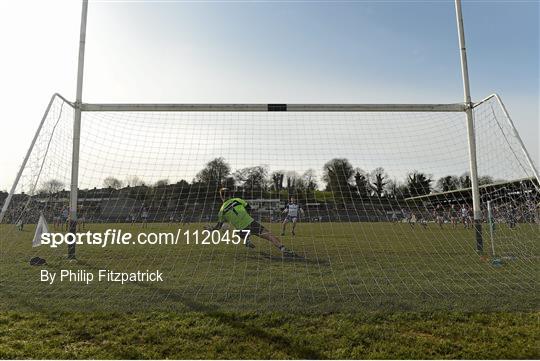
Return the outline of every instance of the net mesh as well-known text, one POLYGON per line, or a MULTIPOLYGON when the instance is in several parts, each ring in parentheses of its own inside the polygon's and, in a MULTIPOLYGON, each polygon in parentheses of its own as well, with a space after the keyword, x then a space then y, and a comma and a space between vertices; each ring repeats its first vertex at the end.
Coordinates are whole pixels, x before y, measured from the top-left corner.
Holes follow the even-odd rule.
POLYGON ((0 229, 4 307, 12 308, 49 308, 93 310, 221 308, 248 310, 278 309, 318 311, 372 309, 428 310, 437 309, 530 309, 538 304, 539 187, 522 149, 496 99, 488 100, 474 109, 483 219, 484 254, 478 255, 474 238, 465 117, 464 113, 394 112, 84 112, 82 116, 79 185, 79 232, 104 232, 110 228, 138 235, 171 233, 178 237, 177 244, 77 245, 77 263, 66 260, 67 246, 32 248, 35 224, 42 213, 52 232, 66 232, 71 162, 73 107, 56 97, 48 113, 0 229), (233 244, 194 244, 194 233, 217 221, 222 202, 217 191, 224 186, 251 205, 250 215, 301 258, 287 258, 267 240, 251 236, 255 249, 233 244), (43 268, 55 273, 68 270, 97 274, 102 270, 129 272, 160 270, 164 282, 127 282, 69 280, 49 284, 39 279, 43 268), (294 210, 287 206, 292 195, 300 209, 293 235, 294 210), (36 255, 47 260, 47 266, 31 267, 27 261, 36 255))

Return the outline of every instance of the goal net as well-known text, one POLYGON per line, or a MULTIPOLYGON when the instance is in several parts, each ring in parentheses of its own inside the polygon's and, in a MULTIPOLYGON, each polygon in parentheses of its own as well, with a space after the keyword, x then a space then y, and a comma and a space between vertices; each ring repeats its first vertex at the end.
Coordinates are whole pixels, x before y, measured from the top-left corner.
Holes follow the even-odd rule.
MULTIPOLYGON (((42 213, 51 232, 66 233, 72 163, 74 106, 58 96, 53 98, 0 226, 4 297, 24 300, 19 307, 58 307, 78 309, 129 309, 217 307, 245 310, 274 309, 326 311, 352 309, 532 309, 537 303, 539 228, 539 189, 535 171, 498 97, 493 96, 473 107, 481 204, 485 224, 483 228, 484 252, 478 255, 472 227, 472 197, 465 113, 458 106, 413 108, 358 106, 357 110, 336 106, 269 106, 197 108, 114 106, 86 106, 82 114, 79 166, 78 232, 104 233, 109 229, 146 237, 147 243, 97 245, 84 243, 76 245, 77 262, 68 262, 66 245, 32 247, 35 226, 42 213), (287 259, 270 241, 251 235, 254 249, 228 242, 226 224, 220 232, 223 239, 204 244, 203 227, 216 224, 221 204, 219 189, 224 187, 250 205, 249 215, 300 257, 287 259), (66 279, 51 285, 39 278, 41 269, 93 273, 96 278, 101 269, 116 272, 161 271, 163 282, 129 281, 123 284, 108 280, 66 279), (149 235, 174 234, 176 243, 151 244, 149 235), (35 255, 46 260, 47 265, 36 268, 27 264, 35 255), (287 207, 293 196, 298 207, 287 207)), ((3 204, 9 194, 1 194, 3 204)))

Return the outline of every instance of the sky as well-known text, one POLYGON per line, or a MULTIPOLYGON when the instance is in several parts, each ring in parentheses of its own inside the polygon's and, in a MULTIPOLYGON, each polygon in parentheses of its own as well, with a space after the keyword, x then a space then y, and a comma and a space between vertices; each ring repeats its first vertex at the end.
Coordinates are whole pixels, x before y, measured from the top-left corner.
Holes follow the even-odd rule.
MULTIPOLYGON (((463 94, 454 5, 453 1, 377 2, 362 1, 334 2, 160 2, 156 1, 122 2, 89 1, 83 101, 107 103, 229 103, 453 103, 463 101, 463 94)), ((0 152, 0 190, 9 190, 51 95, 57 91, 71 101, 75 98, 78 45, 81 5, 79 1, 0 1, 0 40, 3 48, 0 60, 0 99, 2 106, 0 152)), ((534 161, 539 163, 539 1, 463 1, 463 8, 472 97, 477 102, 495 91, 502 97, 534 161)))

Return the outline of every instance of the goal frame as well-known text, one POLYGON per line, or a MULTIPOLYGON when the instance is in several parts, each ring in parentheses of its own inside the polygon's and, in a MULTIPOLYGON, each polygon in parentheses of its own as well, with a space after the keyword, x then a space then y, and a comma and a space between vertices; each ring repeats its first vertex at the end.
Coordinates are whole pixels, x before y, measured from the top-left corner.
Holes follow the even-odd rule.
MULTIPOLYGON (((540 182, 538 173, 504 105, 497 94, 493 94, 476 104, 471 101, 463 21, 461 6, 461 0, 455 0, 455 5, 464 95, 464 103, 436 104, 158 104, 127 104, 83 103, 82 99, 86 32, 88 0, 82 0, 82 12, 81 16, 77 79, 76 98, 75 102, 70 102, 57 93, 53 95, 35 134, 14 182, 0 212, 0 223, 2 221, 39 134, 53 102, 58 97, 74 109, 72 157, 70 191, 70 214, 71 218, 70 231, 76 232, 77 216, 79 164, 79 155, 82 112, 120 112, 124 111, 139 112, 158 112, 162 111, 175 112, 271 112, 275 111, 300 112, 461 112, 465 114, 469 155, 469 165, 471 178, 476 246, 477 252, 483 253, 483 244, 481 226, 481 216, 476 153, 476 142, 473 113, 473 109, 484 102, 495 97, 500 105, 511 128, 514 136, 517 140, 536 178, 540 182)), ((74 245, 68 249, 68 257, 75 258, 75 249, 74 245)))
POLYGON ((136 112, 272 112, 276 111, 281 112, 464 112, 466 107, 463 103, 444 104, 322 104, 309 103, 303 104, 294 103, 290 104, 280 104, 270 103, 266 104, 240 103, 222 104, 202 103, 166 104, 161 103, 148 104, 144 104, 127 103, 123 104, 91 103, 81 104, 81 111, 90 112, 113 112, 117 111, 136 112))
MULTIPOLYGON (((427 112, 463 112, 467 111, 467 105, 463 103, 431 104, 336 104, 312 103, 300 104, 296 103, 286 104, 222 103, 95 103, 81 103, 79 107, 81 113, 86 112, 277 112, 388 112, 414 112, 418 113, 427 112)), ((24 169, 30 156, 43 125, 55 100, 59 99, 73 109, 77 109, 76 103, 68 100, 59 93, 54 93, 47 106, 7 197, 0 212, 0 223, 8 208, 24 169)), ((539 174, 506 108, 499 95, 495 93, 472 105, 472 109, 494 98, 502 109, 508 124, 538 182, 540 183, 539 174)), ((73 168, 78 169, 79 156, 71 158, 76 162, 73 168)), ((75 193, 72 189, 70 193, 75 193)))

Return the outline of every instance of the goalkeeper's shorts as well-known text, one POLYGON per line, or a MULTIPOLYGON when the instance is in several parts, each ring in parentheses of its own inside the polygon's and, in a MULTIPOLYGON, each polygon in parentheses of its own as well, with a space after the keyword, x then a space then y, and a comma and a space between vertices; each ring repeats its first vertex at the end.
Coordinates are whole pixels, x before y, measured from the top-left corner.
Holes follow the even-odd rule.
POLYGON ((262 225, 258 222, 254 220, 245 228, 244 227, 243 231, 249 231, 251 236, 252 235, 259 236, 264 233, 268 233, 269 231, 262 225))

